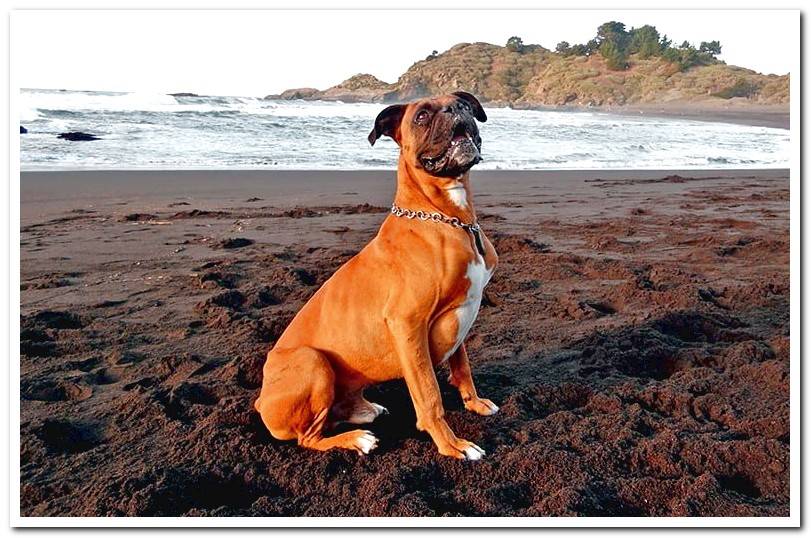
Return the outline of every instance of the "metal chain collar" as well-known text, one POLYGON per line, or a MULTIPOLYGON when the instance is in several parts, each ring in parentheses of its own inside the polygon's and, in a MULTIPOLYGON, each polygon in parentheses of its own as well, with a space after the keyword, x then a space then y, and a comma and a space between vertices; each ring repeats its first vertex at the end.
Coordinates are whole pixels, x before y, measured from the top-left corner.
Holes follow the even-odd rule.
POLYGON ((480 225, 476 222, 468 224, 463 222, 458 217, 450 217, 438 212, 426 212, 421 210, 415 211, 408 209, 402 208, 392 203, 391 214, 397 217, 404 217, 410 219, 416 219, 424 221, 429 221, 443 223, 469 231, 478 234, 480 230, 480 225))

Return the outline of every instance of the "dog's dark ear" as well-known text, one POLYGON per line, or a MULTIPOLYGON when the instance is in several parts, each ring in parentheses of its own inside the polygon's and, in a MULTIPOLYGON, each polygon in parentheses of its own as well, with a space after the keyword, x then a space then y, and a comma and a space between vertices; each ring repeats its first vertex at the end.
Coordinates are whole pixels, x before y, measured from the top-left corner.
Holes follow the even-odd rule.
POLYGON ((406 108, 406 105, 390 105, 378 114, 373 128, 368 137, 370 144, 374 145, 377 140, 382 136, 389 136, 396 141, 396 133, 406 108))
POLYGON ((487 117, 482 106, 476 97, 467 92, 461 91, 453 92, 453 95, 466 102, 471 108, 473 110, 474 116, 479 122, 487 122, 487 117))

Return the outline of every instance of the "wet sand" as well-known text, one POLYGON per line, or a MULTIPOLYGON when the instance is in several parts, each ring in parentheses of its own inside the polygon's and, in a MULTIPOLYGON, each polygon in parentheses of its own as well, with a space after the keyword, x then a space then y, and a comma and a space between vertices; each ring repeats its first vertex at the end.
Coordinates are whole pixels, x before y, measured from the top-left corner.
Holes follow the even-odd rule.
POLYGON ((572 106, 568 105, 552 106, 529 106, 525 108, 535 110, 589 112, 602 112, 620 116, 666 118, 670 118, 717 123, 723 123, 784 129, 790 129, 790 107, 788 103, 780 104, 757 104, 738 99, 726 101, 713 100, 690 102, 676 101, 653 103, 643 103, 607 106, 572 106))
POLYGON ((660 103, 629 105, 618 107, 606 107, 605 110, 614 114, 686 119, 699 121, 727 123, 785 129, 790 129, 790 109, 788 103, 775 105, 762 105, 736 102, 730 103, 719 103, 715 102, 686 104, 678 103, 660 103))
POLYGON ((479 392, 502 407, 494 417, 466 413, 443 368, 438 374, 451 428, 488 451, 482 462, 462 462, 439 456, 429 438, 418 431, 406 388, 399 380, 369 389, 366 396, 392 411, 369 427, 381 440, 379 448, 366 458, 347 452, 314 453, 270 438, 250 406, 260 384, 264 355, 298 309, 328 276, 374 236, 394 193, 394 172, 24 172, 21 181, 21 515, 308 515, 315 516, 470 515, 787 516, 789 512, 789 171, 709 171, 474 172, 475 202, 483 229, 493 241, 501 259, 467 343, 479 392))

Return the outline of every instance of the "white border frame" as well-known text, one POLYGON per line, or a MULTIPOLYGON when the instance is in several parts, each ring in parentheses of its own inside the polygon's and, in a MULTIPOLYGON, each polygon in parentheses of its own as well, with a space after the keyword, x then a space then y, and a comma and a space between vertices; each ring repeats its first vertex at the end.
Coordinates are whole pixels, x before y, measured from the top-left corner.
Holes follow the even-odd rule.
MULTIPOLYGON (((791 102, 790 231, 790 331, 795 340, 790 347, 790 426, 793 442, 790 458, 790 516, 774 518, 692 517, 677 518, 659 517, 642 518, 620 517, 559 518, 555 517, 476 517, 456 518, 434 517, 421 518, 383 517, 282 517, 234 518, 222 517, 200 518, 181 517, 133 518, 77 517, 24 517, 20 515, 19 467, 20 431, 20 355, 19 351, 20 277, 20 175, 18 121, 19 84, 14 73, 14 49, 15 39, 12 12, 7 20, 9 41, 9 111, 6 134, 9 138, 9 230, 8 239, 10 292, 6 296, 10 309, 10 319, 2 328, 9 331, 9 419, 10 431, 8 453, 10 464, 9 480, 10 522, 13 527, 140 527, 145 528, 186 527, 434 527, 682 527, 799 527, 801 522, 801 455, 802 431, 800 427, 801 413, 801 343, 796 340, 801 337, 801 207, 800 68, 801 26, 800 11, 795 9, 796 19, 790 86, 791 102)), ((475 0, 464 3, 469 9, 481 9, 482 1, 475 0)), ((681 9, 689 8, 686 1, 681 9)), ((606 6, 594 6, 596 10, 606 6)))

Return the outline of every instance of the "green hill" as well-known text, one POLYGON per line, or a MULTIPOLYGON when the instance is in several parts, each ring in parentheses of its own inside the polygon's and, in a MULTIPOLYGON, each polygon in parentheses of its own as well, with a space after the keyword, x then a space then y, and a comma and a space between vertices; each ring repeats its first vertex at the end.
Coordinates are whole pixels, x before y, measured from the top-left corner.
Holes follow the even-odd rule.
POLYGON ((537 45, 524 45, 519 38, 513 38, 504 46, 482 43, 461 43, 440 54, 435 53, 415 63, 391 85, 368 74, 356 75, 337 85, 322 91, 309 88, 290 90, 267 98, 338 100, 348 102, 394 102, 441 94, 463 89, 473 93, 492 106, 539 107, 549 106, 606 107, 671 103, 723 103, 772 105, 789 103, 789 75, 765 75, 743 68, 724 64, 715 58, 721 47, 718 42, 702 43, 698 50, 687 43, 675 48, 651 26, 625 32, 622 23, 610 22, 600 27, 597 38, 584 45, 559 44, 555 52, 537 45), (610 34, 618 29, 625 34, 610 34))

